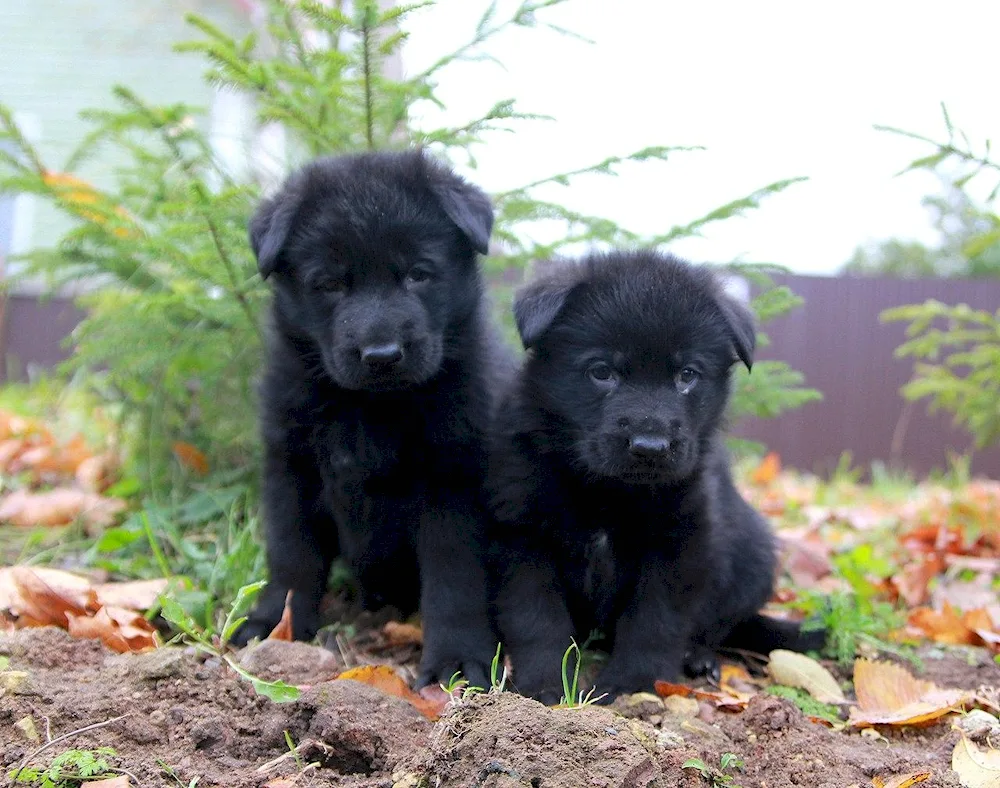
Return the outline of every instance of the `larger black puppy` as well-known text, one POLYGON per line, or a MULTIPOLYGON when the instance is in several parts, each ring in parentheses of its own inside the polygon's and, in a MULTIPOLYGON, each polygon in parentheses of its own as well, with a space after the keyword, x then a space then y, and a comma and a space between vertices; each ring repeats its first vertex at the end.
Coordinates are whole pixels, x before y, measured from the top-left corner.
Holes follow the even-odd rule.
POLYGON ((407 614, 421 606, 425 636, 421 683, 445 680, 458 669, 475 683, 483 682, 497 642, 488 622, 482 548, 485 502, 482 488, 486 466, 485 434, 503 361, 498 354, 486 308, 476 254, 486 252, 493 219, 491 203, 483 193, 420 152, 376 153, 318 160, 291 177, 279 194, 263 203, 250 224, 250 238, 263 276, 273 280, 273 324, 262 391, 262 428, 266 455, 263 495, 270 583, 237 640, 266 635, 279 618, 287 592, 291 589, 294 637, 305 640, 314 634, 332 560, 342 553, 352 568, 365 608, 392 604, 407 614))
POLYGON ((750 368, 756 339, 751 314, 727 296, 711 271, 655 252, 619 252, 558 266, 519 292, 514 307, 519 332, 529 353, 520 376, 501 405, 490 475, 497 520, 492 577, 498 626, 513 664, 513 682, 520 691, 549 701, 559 698, 561 656, 571 641, 598 627, 612 641, 609 659, 598 679, 598 690, 610 695, 652 689, 655 679, 673 680, 680 672, 709 673, 717 670, 715 650, 726 641, 757 650, 819 646, 823 635, 800 635, 797 627, 756 615, 772 592, 776 546, 765 520, 741 498, 731 478, 720 430, 730 386, 730 368, 738 359, 750 368))

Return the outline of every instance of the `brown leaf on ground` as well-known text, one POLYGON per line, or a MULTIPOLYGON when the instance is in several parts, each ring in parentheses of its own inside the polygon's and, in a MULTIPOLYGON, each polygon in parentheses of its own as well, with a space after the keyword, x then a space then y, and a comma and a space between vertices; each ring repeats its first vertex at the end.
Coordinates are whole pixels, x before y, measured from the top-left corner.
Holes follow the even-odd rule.
POLYGON ((720 692, 712 692, 696 689, 687 685, 657 680, 654 684, 654 689, 658 695, 665 698, 676 695, 683 697, 692 697, 698 700, 707 701, 717 708, 733 711, 740 711, 745 709, 754 693, 741 692, 727 687, 720 692))
POLYGON ((760 486, 766 486, 775 480, 781 472, 781 465, 780 456, 774 452, 769 452, 762 460, 755 470, 751 473, 750 478, 753 483, 760 486))
POLYGON ((75 615, 68 612, 68 632, 74 637, 85 639, 98 639, 107 647, 119 653, 139 651, 155 647, 154 629, 150 623, 133 611, 122 608, 101 607, 92 615, 75 615))
POLYGON ((29 471, 38 479, 44 475, 71 476, 75 474, 81 463, 94 456, 81 436, 76 436, 66 444, 46 444, 35 446, 22 452, 13 464, 14 472, 29 471))
POLYGON ((110 778, 95 780, 90 780, 81 782, 81 788, 130 788, 129 776, 123 774, 110 778))
POLYGON ((437 720, 447 703, 447 699, 436 701, 425 698, 413 691, 392 667, 384 665, 369 665, 350 669, 340 674, 336 680, 352 680, 367 684, 374 687, 387 694, 401 698, 407 701, 426 717, 431 720, 437 720))
POLYGON ((89 579, 66 571, 40 567, 0 567, 0 620, 10 628, 56 626, 66 629, 75 637, 100 639, 108 647, 121 653, 155 647, 154 628, 139 612, 150 607, 166 586, 167 580, 156 580, 93 585, 89 579))
POLYGON ((925 607, 912 610, 908 618, 908 625, 924 636, 938 642, 953 645, 983 645, 992 646, 1000 636, 1000 626, 986 608, 980 608, 960 613, 946 601, 941 611, 937 611, 925 607))
POLYGON ((854 682, 859 705, 850 709, 849 723, 856 727, 870 727, 874 725, 905 725, 916 726, 934 723, 938 718, 957 710, 971 699, 971 695, 962 690, 939 688, 931 682, 917 679, 903 667, 887 662, 859 659, 855 661, 854 682))
POLYGON ((935 554, 927 554, 908 564, 900 571, 895 574, 889 581, 902 600, 910 607, 926 604, 930 596, 928 585, 932 579, 944 571, 946 565, 942 556, 935 554))
POLYGON ((287 593, 281 618, 266 638, 272 640, 293 641, 293 627, 291 601, 293 591, 289 590, 287 593))
POLYGON ((172 450, 175 456, 181 465, 201 476, 207 475, 210 469, 206 455, 200 449, 189 443, 181 441, 177 441, 172 444, 172 450))
POLYGON ((152 607, 168 586, 168 578, 146 580, 102 583, 93 587, 100 605, 125 608, 137 611, 145 611, 152 607))
POLYGON ((108 488, 114 479, 118 463, 116 457, 110 452, 85 458, 77 467, 74 475, 77 486, 86 491, 97 493, 102 492, 108 488))
POLYGON ((817 581, 830 575, 834 569, 831 559, 831 546, 814 532, 781 532, 779 536, 783 554, 782 567, 796 586, 803 587, 810 587, 815 585, 817 581))
POLYGON ((72 488, 59 488, 34 494, 24 489, 14 491, 0 499, 0 522, 7 522, 18 527, 47 527, 67 525, 79 518, 89 526, 98 529, 110 526, 126 507, 126 503, 120 499, 100 496, 94 493, 72 488))
POLYGON ((13 621, 18 627, 29 626, 55 626, 67 628, 67 614, 83 615, 97 607, 96 595, 89 580, 71 573, 48 568, 6 567, 0 569, 0 616, 13 621))
POLYGON ((1000 750, 989 746, 983 747, 962 735, 954 748, 952 756, 952 768, 959 776, 961 784, 967 788, 1000 788, 1000 750))
POLYGON ((422 645, 423 641, 422 629, 420 626, 396 621, 389 621, 382 627, 382 632, 386 640, 387 645, 392 646, 422 645))
POLYGON ((25 440, 18 438, 8 438, 0 441, 0 471, 5 473, 9 472, 15 461, 20 455, 29 445, 25 440))
POLYGON ((917 783, 925 781, 931 777, 931 772, 924 771, 900 775, 886 779, 876 776, 872 778, 872 785, 876 788, 908 788, 917 783))
POLYGON ((777 649, 770 652, 767 670, 776 683, 804 690, 821 703, 842 703, 847 700, 832 674, 818 662, 807 655, 781 649, 777 649))

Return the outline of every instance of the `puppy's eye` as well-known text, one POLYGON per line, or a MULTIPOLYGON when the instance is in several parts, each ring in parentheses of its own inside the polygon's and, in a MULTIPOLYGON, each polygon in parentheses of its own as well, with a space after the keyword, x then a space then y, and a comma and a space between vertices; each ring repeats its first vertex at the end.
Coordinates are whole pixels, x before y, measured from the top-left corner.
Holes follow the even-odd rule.
POLYGON ((700 372, 692 368, 686 367, 679 372, 675 377, 675 382, 678 389, 681 393, 686 393, 692 389, 697 383, 701 376, 700 372))
POLYGON ((342 293, 347 289, 347 285, 343 280, 335 279, 322 279, 313 283, 314 288, 322 292, 333 293, 342 293))
POLYGON ((406 276, 407 283, 412 284, 419 284, 430 280, 432 275, 430 270, 422 266, 413 266, 408 272, 406 276))
POLYGON ((617 375, 610 365, 604 362, 595 362, 588 367, 587 371, 587 375, 594 384, 601 388, 610 388, 617 384, 617 375))

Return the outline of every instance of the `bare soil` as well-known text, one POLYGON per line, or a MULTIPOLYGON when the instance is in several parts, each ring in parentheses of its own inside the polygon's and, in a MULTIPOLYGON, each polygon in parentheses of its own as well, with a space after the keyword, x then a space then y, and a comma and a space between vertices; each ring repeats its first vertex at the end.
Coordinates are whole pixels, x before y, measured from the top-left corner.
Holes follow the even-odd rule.
MULTIPOLYGON (((912 772, 930 771, 926 786, 959 786, 949 763, 957 735, 947 721, 925 729, 881 730, 881 736, 834 730, 810 721, 791 703, 762 693, 742 712, 722 712, 691 700, 640 695, 620 700, 612 708, 552 709, 510 693, 476 696, 451 707, 437 723, 430 722, 406 702, 354 681, 330 679, 351 662, 387 661, 402 666, 404 675, 412 666, 417 646, 386 649, 376 628, 333 640, 334 649, 270 641, 244 656, 245 665, 260 675, 310 686, 298 701, 279 705, 258 696, 223 663, 182 648, 166 648, 142 654, 115 655, 94 641, 75 640, 59 629, 42 628, 0 635, 0 654, 10 657, 10 668, 28 672, 27 680, 0 695, 0 760, 5 775, 25 762, 45 766, 59 751, 107 746, 117 751, 113 762, 142 786, 196 786, 257 787, 285 777, 298 786, 339 786, 503 788, 710 786, 709 780, 681 765, 693 757, 717 767, 722 753, 736 753, 746 764, 733 781, 745 788, 849 788, 912 772), (27 716, 33 720, 42 741, 30 741, 15 724, 27 716), (76 734, 36 754, 45 741, 109 720, 114 722, 76 734), (298 760, 288 755, 286 734, 302 750, 298 760)), ((971 688, 1000 683, 1000 670, 984 653, 934 650, 924 654, 925 675, 947 686, 971 688)))

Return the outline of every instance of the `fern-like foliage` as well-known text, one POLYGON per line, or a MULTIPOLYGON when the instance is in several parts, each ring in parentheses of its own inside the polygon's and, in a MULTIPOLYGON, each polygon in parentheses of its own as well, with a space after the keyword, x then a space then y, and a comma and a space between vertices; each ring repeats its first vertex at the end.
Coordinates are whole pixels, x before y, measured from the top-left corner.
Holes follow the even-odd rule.
MULTIPOLYGON (((0 138, 12 143, 13 152, 0 151, 0 191, 35 193, 78 221, 54 246, 34 250, 24 258, 23 275, 43 277, 52 287, 80 286, 88 316, 73 337, 76 351, 69 367, 100 371, 135 423, 133 451, 150 489, 174 489, 182 471, 171 459, 171 446, 180 441, 197 446, 215 469, 256 468, 257 459, 253 383, 262 355, 262 309, 267 297, 246 241, 246 223, 265 186, 263 175, 235 176, 214 156, 201 110, 184 104, 156 105, 119 86, 109 107, 82 113, 90 128, 71 157, 59 167, 47 162, 16 127, 10 110, 0 105, 0 138), (120 163, 113 186, 102 190, 73 174, 92 156, 111 149, 120 163)), ((313 157, 369 149, 422 145, 455 163, 475 163, 475 151, 492 135, 544 117, 520 112, 512 99, 500 99, 485 113, 453 128, 420 128, 409 120, 417 103, 436 103, 439 71, 490 57, 488 43, 510 28, 546 28, 545 10, 566 0, 525 0, 505 17, 493 1, 487 5, 470 41, 413 76, 393 78, 388 66, 406 39, 406 18, 426 2, 383 9, 376 0, 357 0, 350 8, 308 0, 266 0, 266 22, 250 36, 235 38, 198 15, 189 16, 196 38, 177 47, 178 52, 203 58, 208 82, 252 99, 259 124, 280 123, 288 139, 286 169, 313 157)), ((495 237, 502 252, 488 262, 488 271, 509 271, 565 251, 571 245, 660 245, 699 233, 706 225, 754 210, 768 197, 793 185, 795 179, 776 182, 656 236, 645 237, 603 217, 583 214, 537 195, 543 187, 567 186, 580 177, 613 177, 625 163, 655 164, 695 150, 682 147, 652 146, 629 154, 608 156, 571 172, 547 174, 495 197, 497 216, 495 237), (541 223, 561 228, 554 242, 535 241, 532 229, 541 223)), ((754 376, 757 392, 741 383, 734 412, 773 415, 780 400, 790 407, 807 399, 795 374, 779 365, 754 376)), ((758 296, 758 305, 791 308, 795 302, 783 293, 758 296)))

